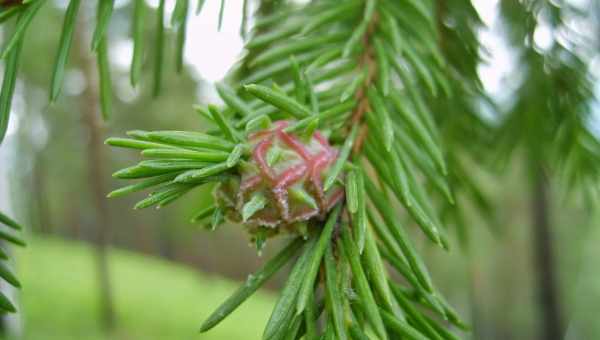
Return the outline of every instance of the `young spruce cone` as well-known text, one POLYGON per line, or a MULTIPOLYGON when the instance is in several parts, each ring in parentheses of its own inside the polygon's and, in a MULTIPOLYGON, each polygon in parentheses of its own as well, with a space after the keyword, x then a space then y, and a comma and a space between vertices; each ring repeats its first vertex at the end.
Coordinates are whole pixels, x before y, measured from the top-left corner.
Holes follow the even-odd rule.
POLYGON ((309 137, 303 138, 283 130, 290 124, 286 121, 275 122, 273 128, 252 133, 247 137, 252 149, 251 158, 240 166, 240 178, 220 183, 215 192, 217 202, 231 221, 243 223, 252 234, 264 233, 265 236, 272 236, 283 230, 294 233, 301 234, 305 232, 305 222, 314 217, 322 219, 337 202, 343 198, 344 192, 339 185, 335 185, 325 193, 323 186, 323 179, 337 158, 338 151, 330 145, 326 138, 318 130, 309 137))

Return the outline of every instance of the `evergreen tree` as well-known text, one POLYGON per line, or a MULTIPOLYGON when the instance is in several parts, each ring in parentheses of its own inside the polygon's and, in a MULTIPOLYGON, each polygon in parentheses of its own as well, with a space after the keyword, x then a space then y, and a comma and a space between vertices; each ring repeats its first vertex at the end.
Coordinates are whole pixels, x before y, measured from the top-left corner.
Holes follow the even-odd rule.
MULTIPOLYGON (((194 108, 206 123, 205 131, 130 131, 127 138, 108 138, 106 144, 140 151, 145 160, 113 174, 117 178, 137 181, 110 193, 109 198, 149 189, 151 194, 136 205, 137 209, 166 206, 197 187, 208 185, 214 187, 214 204, 191 218, 213 230, 226 221, 241 225, 260 251, 269 238, 286 237, 290 243, 256 272, 202 324, 201 331, 208 331, 229 315, 287 263, 293 266, 264 331, 264 339, 366 338, 369 333, 381 339, 409 338, 455 339, 450 328, 469 329, 435 287, 416 247, 411 227, 415 224, 436 247, 450 248, 444 221, 461 226, 461 207, 454 204, 457 194, 477 203, 483 214, 490 214, 490 203, 470 178, 465 158, 480 160, 501 145, 507 152, 524 142, 539 189, 543 169, 558 163, 574 184, 598 180, 598 141, 590 132, 585 118, 591 98, 587 73, 577 56, 564 47, 541 53, 530 43, 536 16, 544 7, 558 24, 565 10, 545 1, 503 2, 503 16, 509 21, 514 45, 521 47, 530 81, 524 82, 514 105, 498 127, 484 122, 479 103, 489 100, 482 90, 476 69, 481 57, 476 33, 481 24, 469 1, 365 0, 322 0, 301 4, 285 1, 261 1, 246 44, 247 53, 223 83, 215 85, 224 105, 200 105, 194 108), (400 284, 389 276, 391 267, 405 279, 400 284), (561 88, 561 96, 553 96, 553 88, 561 88), (555 139, 555 145, 538 142, 555 139)), ((152 44, 144 40, 144 25, 151 19, 144 0, 135 0, 132 9, 133 55, 131 65, 131 84, 137 87, 144 69, 151 64, 154 73, 153 93, 160 94, 166 41, 165 0, 160 0, 156 15, 158 29, 152 44), (154 60, 145 64, 144 53, 154 47, 154 60)), ((0 141, 6 130, 21 51, 28 25, 46 0, 6 2, 0 13, 0 23, 14 18, 14 29, 1 54, 6 63, 0 102, 0 141)), ((114 0, 99 0, 91 46, 97 57, 101 111, 105 120, 111 116, 111 83, 108 56, 108 31, 114 0)), ((51 102, 59 97, 81 0, 69 1, 51 83, 51 102)), ((177 0, 170 22, 176 39, 176 69, 182 71, 187 22, 192 7, 201 12, 204 1, 177 0)), ((245 0, 241 34, 246 36, 249 6, 245 0)), ((221 0, 219 20, 221 26, 225 1, 221 0)), ((10 226, 17 225, 1 214, 2 221, 10 226)), ((12 275, 0 273, 10 283, 12 275)))
POLYGON ((600 144, 590 129, 591 106, 594 100, 593 79, 589 74, 588 65, 599 48, 597 37, 576 30, 569 22, 580 21, 593 31, 593 24, 588 15, 567 2, 525 1, 521 3, 502 1, 501 10, 506 21, 508 39, 518 55, 519 68, 524 70, 523 79, 516 90, 515 99, 503 112, 502 122, 496 132, 497 145, 503 158, 508 161, 514 150, 521 150, 527 170, 526 176, 531 184, 530 192, 533 251, 541 330, 540 339, 562 339, 566 329, 557 274, 552 228, 551 195, 553 191, 550 179, 557 174, 569 192, 582 195, 590 208, 595 206, 598 198, 598 191, 600 144), (535 38, 536 30, 550 30, 551 38, 547 46, 539 46, 535 38))

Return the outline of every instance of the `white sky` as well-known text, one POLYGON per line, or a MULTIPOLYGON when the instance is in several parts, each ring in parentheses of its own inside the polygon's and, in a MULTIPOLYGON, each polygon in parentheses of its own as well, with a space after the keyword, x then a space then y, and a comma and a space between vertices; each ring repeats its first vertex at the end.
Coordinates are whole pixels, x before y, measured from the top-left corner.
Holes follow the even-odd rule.
MULTIPOLYGON (((195 15, 196 1, 190 1, 190 10, 193 14, 188 17, 187 33, 189 31, 185 51, 185 61, 202 78, 210 82, 214 82, 222 79, 241 53, 243 48, 243 42, 240 36, 239 31, 242 15, 242 0, 226 0, 221 32, 217 30, 220 1, 205 1, 203 9, 200 15, 195 15)), ((175 1, 167 1, 165 19, 170 19, 175 1)), ((152 7, 158 7, 158 0, 145 0, 152 7)), ((167 26, 169 20, 165 20, 167 26)))
POLYGON ((241 52, 243 47, 243 42, 240 36, 239 30, 242 16, 241 5, 241 0, 236 0, 232 1, 226 1, 226 4, 222 28, 220 32, 217 31, 219 6, 219 1, 206 1, 202 13, 197 17, 195 17, 188 23, 188 32, 200 32, 193 41, 191 40, 187 43, 185 53, 185 58, 204 79, 213 82, 222 79, 230 67, 234 64, 241 52))
POLYGON ((514 68, 514 61, 510 54, 508 47, 501 37, 497 32, 500 28, 500 24, 498 21, 498 0, 473 0, 472 2, 486 27, 479 32, 479 36, 482 45, 485 50, 484 55, 486 55, 487 63, 479 65, 478 70, 479 75, 486 90, 494 96, 501 96, 503 92, 506 92, 504 86, 505 79, 514 68))

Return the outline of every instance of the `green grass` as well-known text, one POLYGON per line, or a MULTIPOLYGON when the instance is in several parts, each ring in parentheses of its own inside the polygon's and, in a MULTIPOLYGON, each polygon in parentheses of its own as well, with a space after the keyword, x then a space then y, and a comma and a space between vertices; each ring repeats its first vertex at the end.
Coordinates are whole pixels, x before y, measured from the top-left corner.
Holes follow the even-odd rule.
POLYGON ((84 244, 55 239, 35 238, 30 241, 27 249, 18 253, 18 272, 23 285, 20 307, 24 324, 24 339, 41 340, 98 339, 204 339, 209 340, 258 339, 269 316, 273 301, 273 296, 260 291, 212 331, 202 334, 197 332, 202 321, 225 299, 235 290, 238 284, 221 279, 202 275, 184 266, 120 250, 111 251, 109 257, 117 319, 117 329, 111 334, 102 334, 99 319, 99 301, 92 248, 84 244))

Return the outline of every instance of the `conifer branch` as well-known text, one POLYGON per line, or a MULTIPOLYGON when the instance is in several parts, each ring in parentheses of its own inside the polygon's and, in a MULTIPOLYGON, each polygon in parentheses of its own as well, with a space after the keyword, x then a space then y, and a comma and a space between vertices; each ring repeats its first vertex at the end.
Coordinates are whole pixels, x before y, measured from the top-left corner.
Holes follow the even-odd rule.
MULTIPOLYGON (((348 312, 352 301, 338 301, 346 298, 333 283, 332 256, 340 267, 346 261, 359 285, 361 307, 367 310, 380 338, 394 337, 383 325, 386 321, 412 334, 432 332, 430 323, 404 324, 388 284, 384 260, 400 265, 400 270, 434 307, 441 305, 423 262, 392 208, 396 201, 402 204, 428 237, 443 247, 449 246, 427 195, 416 183, 414 169, 403 153, 400 143, 420 139, 424 146, 413 146, 414 156, 432 178, 445 185, 445 167, 435 125, 420 96, 421 84, 435 94, 434 76, 424 64, 431 51, 424 54, 401 44, 398 18, 380 13, 389 10, 397 15, 397 5, 387 1, 357 0, 346 4, 318 3, 268 15, 258 22, 247 45, 249 52, 240 76, 242 86, 217 85, 218 93, 226 104, 223 109, 199 106, 197 110, 217 128, 214 133, 168 132, 131 132, 135 140, 109 139, 108 144, 143 149, 142 156, 153 158, 174 156, 187 159, 158 159, 143 161, 136 166, 114 173, 118 178, 150 178, 139 183, 116 190, 111 197, 161 184, 150 196, 139 203, 139 207, 168 203, 197 186, 218 182, 216 208, 203 209, 193 218, 197 222, 212 215, 211 230, 223 221, 223 215, 246 226, 259 251, 267 239, 284 232, 319 240, 316 247, 306 247, 301 258, 309 259, 298 261, 265 331, 266 339, 297 332, 298 321, 312 319, 301 314, 314 312, 306 307, 322 283, 327 293, 325 312, 336 320, 329 329, 340 338, 352 330, 360 333, 362 325, 342 325, 340 315, 348 312), (310 157, 313 143, 324 135, 338 148, 335 161, 310 157), (324 161, 331 164, 326 172, 301 185, 290 186, 305 177, 306 170, 324 161), (293 153, 306 160, 279 173, 273 165, 293 153), (372 231, 376 222, 367 215, 368 205, 374 205, 385 221, 377 226, 377 239, 372 231), (394 197, 382 198, 369 176, 376 177, 394 197), (235 157, 240 162, 227 165, 220 157, 231 158, 234 143, 239 143, 238 150, 248 150, 235 157), (404 91, 390 76, 393 69, 403 79, 404 91), (324 263, 328 269, 321 280, 316 281, 317 271, 324 263), (375 285, 370 287, 364 274, 375 275, 375 285), (296 203, 304 207, 306 215, 294 213, 296 203), (264 183, 274 183, 273 192, 264 191, 264 183), (385 35, 395 37, 390 45, 381 38, 385 35), (328 250, 333 243, 346 250, 328 250), (399 126, 408 124, 413 130, 402 131, 399 126), (380 312, 376 304, 386 306, 385 312, 380 312), (346 204, 338 204, 345 192, 346 204), (353 163, 346 162, 352 150, 353 163), (343 245, 336 240, 345 234, 343 245), (398 60, 398 52, 404 52, 402 61, 398 60), (329 210, 334 205, 338 207, 332 214, 329 210), (371 176, 371 166, 378 171, 371 176), (305 281, 299 286, 296 277, 305 281)), ((409 308, 415 318, 422 320, 416 310, 409 308)), ((314 325, 305 325, 306 329, 315 329, 314 325)))
MULTIPOLYGON (((341 2, 321 0, 300 5, 283 1, 261 2, 242 61, 216 89, 224 104, 221 108, 206 103, 195 108, 209 125, 202 131, 129 131, 129 138, 108 138, 107 145, 139 151, 143 161, 114 173, 115 178, 137 181, 109 193, 109 198, 151 190, 134 208, 163 207, 201 186, 215 186, 214 201, 191 218, 213 230, 227 221, 242 225, 260 251, 268 239, 283 234, 296 239, 252 277, 201 326, 205 332, 226 317, 287 262, 299 255, 265 330, 264 339, 328 336, 342 338, 364 336, 366 322, 381 340, 401 336, 412 338, 454 338, 443 323, 420 310, 422 306, 462 329, 467 328, 435 288, 408 228, 415 224, 436 246, 450 248, 440 211, 449 210, 455 222, 461 219, 461 208, 455 206, 455 194, 469 196, 484 213, 490 214, 491 205, 471 175, 471 163, 485 157, 475 146, 490 146, 501 140, 508 155, 522 138, 518 133, 519 119, 507 118, 496 132, 482 118, 473 99, 491 102, 482 92, 477 70, 479 63, 478 16, 470 4, 408 0, 350 0, 341 2), (406 279, 406 287, 391 281, 385 262, 406 279), (318 326, 319 314, 326 314, 326 327, 318 326), (456 27, 443 25, 447 16, 456 27)), ((588 80, 559 60, 565 53, 578 62, 578 58, 561 49, 541 55, 525 50, 531 78, 547 80, 569 94, 560 99, 539 91, 550 102, 555 125, 543 130, 557 136, 557 153, 541 147, 539 158, 556 160, 570 181, 584 184, 597 177, 600 169, 597 152, 598 141, 585 126, 585 104, 590 98, 588 80), (540 71, 547 59, 560 66, 547 75, 540 71)), ((7 60, 0 98, 0 143, 6 132, 23 42, 28 27, 47 0, 32 0, 0 8, 0 23, 18 18, 2 54, 7 60)), ((98 57, 102 112, 107 119, 111 110, 112 86, 108 56, 109 27, 113 12, 113 0, 99 0, 92 46, 98 57)), ((50 88, 50 100, 58 101, 80 0, 71 0, 66 14, 50 88)), ((129 81, 136 87, 143 79, 144 31, 148 8, 139 0, 131 7, 134 48, 129 81)), ((156 13, 157 26, 153 64, 153 96, 160 94, 169 27, 164 26, 165 0, 160 0, 156 13)), ((190 32, 186 32, 191 0, 177 0, 171 21, 177 46, 175 60, 178 72, 183 70, 183 50, 190 32)), ((243 1, 241 33, 246 35, 248 0, 243 1)), ((530 108, 522 97, 512 110, 518 115, 530 108)), ((219 30, 224 21, 225 0, 221 0, 217 15, 219 30)), ((0 277, 18 286, 18 282, 8 271, 0 270, 0 277)), ((0 238, 18 244, 23 242, 2 230, 0 238)), ((516 41, 523 42, 521 23, 514 23, 516 41)), ((523 83, 524 94, 545 89, 523 83)), ((14 228, 16 223, 0 213, 0 222, 14 228)), ((0 294, 0 309, 11 310, 10 303, 0 294)), ((204 0, 196 3, 196 14, 203 8, 204 0)))

